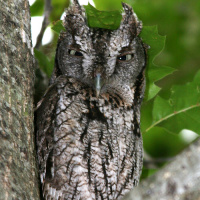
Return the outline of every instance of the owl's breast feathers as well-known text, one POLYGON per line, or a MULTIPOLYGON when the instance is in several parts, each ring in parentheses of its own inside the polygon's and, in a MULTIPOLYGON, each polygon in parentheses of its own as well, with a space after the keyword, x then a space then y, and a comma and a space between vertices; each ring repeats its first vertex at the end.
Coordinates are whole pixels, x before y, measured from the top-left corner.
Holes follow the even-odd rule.
POLYGON ((60 76, 55 83, 49 89, 41 102, 37 111, 37 147, 39 164, 43 193, 46 199, 106 199, 119 199, 138 183, 141 172, 143 151, 142 150, 142 138, 140 132, 140 112, 138 106, 126 106, 120 98, 107 94, 102 94, 97 98, 95 92, 87 86, 79 82, 72 78, 68 78, 64 76, 60 76))

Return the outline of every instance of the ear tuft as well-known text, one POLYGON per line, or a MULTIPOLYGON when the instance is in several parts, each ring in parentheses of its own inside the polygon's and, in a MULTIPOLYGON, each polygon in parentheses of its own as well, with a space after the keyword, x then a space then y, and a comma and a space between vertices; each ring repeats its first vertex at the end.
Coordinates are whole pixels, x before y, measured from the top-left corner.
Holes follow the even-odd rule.
POLYGON ((122 3, 123 8, 124 12, 122 15, 123 17, 122 21, 120 26, 127 25, 128 23, 130 30, 130 31, 135 37, 139 35, 142 29, 142 22, 138 20, 138 18, 136 14, 134 12, 132 8, 132 7, 125 3, 122 3))
POLYGON ((85 25, 86 25, 86 17, 84 8, 78 3, 78 0, 72 0, 70 6, 66 9, 66 13, 64 19, 64 26, 67 30, 71 27, 79 28, 85 25))
POLYGON ((71 14, 82 14, 82 9, 78 1, 79 0, 71 0, 70 6, 69 6, 68 10, 71 11, 71 14))

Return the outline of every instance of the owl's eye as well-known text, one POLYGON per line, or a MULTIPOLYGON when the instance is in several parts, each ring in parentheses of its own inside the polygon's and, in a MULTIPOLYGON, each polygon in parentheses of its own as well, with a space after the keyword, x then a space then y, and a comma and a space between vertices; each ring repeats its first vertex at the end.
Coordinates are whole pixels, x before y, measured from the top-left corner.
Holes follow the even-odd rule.
POLYGON ((69 49, 68 51, 69 55, 77 56, 78 57, 82 57, 84 55, 82 53, 73 49, 69 49))
POLYGON ((127 54, 125 55, 121 55, 116 58, 120 61, 128 61, 132 59, 133 58, 133 54, 127 54))

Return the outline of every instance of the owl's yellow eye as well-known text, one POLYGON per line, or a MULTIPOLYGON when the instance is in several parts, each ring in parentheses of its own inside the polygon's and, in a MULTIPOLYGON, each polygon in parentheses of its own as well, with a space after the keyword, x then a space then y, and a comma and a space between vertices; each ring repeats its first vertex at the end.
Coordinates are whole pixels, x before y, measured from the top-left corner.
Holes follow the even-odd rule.
POLYGON ((69 55, 78 56, 78 57, 82 57, 84 55, 82 53, 73 49, 69 49, 68 51, 69 55))
POLYGON ((121 55, 117 57, 118 60, 123 61, 128 61, 132 59, 133 58, 133 54, 127 54, 125 55, 121 55))

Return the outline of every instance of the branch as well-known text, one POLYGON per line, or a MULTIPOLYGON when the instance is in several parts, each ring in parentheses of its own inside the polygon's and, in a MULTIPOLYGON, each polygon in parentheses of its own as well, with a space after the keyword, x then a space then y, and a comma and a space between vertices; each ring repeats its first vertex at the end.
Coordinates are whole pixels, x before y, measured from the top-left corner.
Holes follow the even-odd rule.
POLYGON ((39 189, 36 160, 34 141, 33 106, 34 66, 35 68, 31 42, 29 5, 27 0, 16 1, 12 0, 10 1, 0 0, 0 81, 0 162, 0 200, 39 200, 39 189))
POLYGON ((43 36, 46 29, 50 22, 49 23, 49 18, 52 8, 51 4, 51 0, 45 0, 45 4, 44 15, 44 19, 42 25, 42 27, 39 34, 37 38, 37 40, 36 44, 34 48, 39 49, 39 48, 41 45, 43 36))
POLYGON ((141 183, 138 187, 134 189, 123 198, 123 200, 164 200, 185 200, 187 199, 198 200, 200 196, 200 138, 186 149, 176 157, 176 159, 167 165, 155 174, 147 179, 141 182, 141 183))

